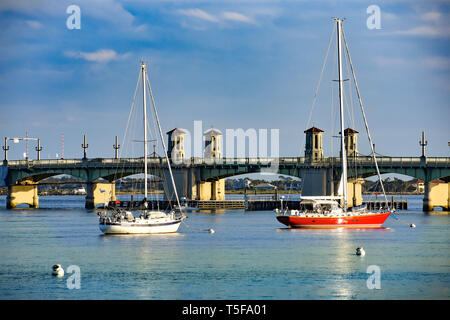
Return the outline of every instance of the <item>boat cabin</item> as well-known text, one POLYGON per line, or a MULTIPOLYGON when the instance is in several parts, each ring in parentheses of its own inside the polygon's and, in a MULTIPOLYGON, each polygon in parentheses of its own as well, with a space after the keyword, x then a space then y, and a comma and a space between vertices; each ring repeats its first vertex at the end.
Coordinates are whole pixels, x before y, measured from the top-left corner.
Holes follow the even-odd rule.
POLYGON ((320 199, 313 199, 309 198, 307 199, 302 199, 301 204, 301 205, 305 212, 318 213, 324 213, 322 214, 341 212, 342 210, 339 205, 339 204, 336 200, 320 199))

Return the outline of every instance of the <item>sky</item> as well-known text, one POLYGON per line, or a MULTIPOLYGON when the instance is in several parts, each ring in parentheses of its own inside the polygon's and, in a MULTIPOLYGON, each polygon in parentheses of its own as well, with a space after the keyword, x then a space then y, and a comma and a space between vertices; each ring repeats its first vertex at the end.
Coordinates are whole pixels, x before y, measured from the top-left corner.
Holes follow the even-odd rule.
MULTIPOLYGON (((314 110, 312 105, 334 24, 331 17, 345 17, 344 28, 369 124, 377 153, 389 156, 421 156, 419 141, 423 130, 426 135, 428 156, 448 157, 450 136, 450 50, 450 6, 448 1, 382 1, 378 0, 318 1, 219 1, 69 0, 0 1, 0 134, 2 145, 4 137, 39 137, 43 148, 41 158, 61 157, 64 134, 64 158, 82 158, 83 135, 87 135, 88 157, 113 157, 115 135, 122 141, 142 59, 149 63, 149 75, 164 132, 179 127, 193 132, 194 121, 202 121, 204 131, 213 126, 225 133, 226 129, 279 129, 279 156, 304 156, 304 130, 314 125, 324 130, 324 156, 338 155, 338 145, 335 138, 339 131, 336 112, 337 92, 335 46, 331 47, 314 110), (73 11, 66 11, 71 4, 80 7, 80 29, 69 29, 66 24, 73 11), (373 28, 373 11, 367 9, 373 5, 379 8, 379 28, 373 28)), ((356 95, 351 89, 351 81, 346 81, 348 108, 346 125, 360 131, 359 150, 363 155, 370 153, 356 95)), ((23 159, 26 143, 10 144, 9 159, 23 159)), ((29 142, 29 158, 36 159, 35 142, 29 142)))

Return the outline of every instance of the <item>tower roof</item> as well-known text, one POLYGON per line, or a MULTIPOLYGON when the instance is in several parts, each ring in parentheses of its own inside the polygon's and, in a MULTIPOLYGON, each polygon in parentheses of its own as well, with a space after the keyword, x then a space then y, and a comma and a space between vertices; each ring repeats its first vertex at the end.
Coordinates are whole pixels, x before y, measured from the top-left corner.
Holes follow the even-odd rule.
POLYGON ((167 132, 166 133, 166 134, 171 135, 180 135, 185 134, 187 133, 183 130, 178 128, 175 128, 167 132))
POLYGON ((222 132, 217 129, 211 128, 203 133, 205 134, 203 135, 208 136, 215 136, 222 135, 222 132))
MULTIPOLYGON (((344 130, 344 135, 348 135, 350 132, 350 134, 354 133, 359 134, 359 132, 351 128, 348 128, 344 130)), ((339 134, 341 133, 340 131, 339 134)))
POLYGON ((304 131, 304 133, 317 132, 324 132, 324 131, 320 129, 313 126, 312 128, 311 126, 311 128, 304 131))

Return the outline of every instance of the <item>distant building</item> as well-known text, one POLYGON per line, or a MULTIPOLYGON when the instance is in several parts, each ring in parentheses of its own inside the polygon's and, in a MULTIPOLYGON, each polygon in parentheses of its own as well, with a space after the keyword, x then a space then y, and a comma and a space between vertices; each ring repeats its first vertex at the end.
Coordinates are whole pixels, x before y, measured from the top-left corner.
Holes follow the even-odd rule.
POLYGON ((86 191, 84 187, 80 188, 74 190, 74 194, 78 194, 82 195, 86 194, 86 191))
POLYGON ((418 193, 424 193, 425 188, 423 180, 419 179, 415 178, 417 179, 413 179, 407 182, 409 183, 409 184, 415 187, 415 191, 418 193))
POLYGON ((277 187, 271 184, 267 183, 260 183, 260 184, 253 186, 253 188, 263 190, 272 190, 276 188, 277 188, 277 187))

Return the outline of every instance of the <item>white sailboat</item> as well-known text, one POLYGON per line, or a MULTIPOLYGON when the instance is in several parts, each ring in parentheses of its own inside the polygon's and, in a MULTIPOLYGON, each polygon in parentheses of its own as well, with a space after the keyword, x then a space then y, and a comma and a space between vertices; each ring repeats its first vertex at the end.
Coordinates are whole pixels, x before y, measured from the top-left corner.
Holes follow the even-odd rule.
POLYGON ((146 93, 146 83, 152 100, 153 109, 167 164, 178 208, 182 208, 179 199, 173 176, 172 171, 157 112, 148 77, 146 65, 143 61, 141 67, 140 78, 142 78, 143 96, 144 139, 143 143, 144 147, 144 193, 143 206, 142 210, 133 211, 116 208, 111 211, 107 209, 99 213, 99 228, 105 234, 143 234, 176 233, 181 223, 185 219, 184 210, 172 210, 168 213, 158 210, 149 210, 147 201, 148 193, 148 187, 147 183, 148 173, 148 166, 147 126, 146 93))
POLYGON ((358 87, 342 25, 343 19, 335 18, 337 33, 338 76, 339 90, 341 152, 342 173, 339 185, 338 196, 302 196, 302 202, 303 210, 290 210, 276 209, 277 217, 277 221, 291 228, 377 228, 381 226, 389 216, 391 212, 389 207, 373 147, 373 143, 370 134, 361 98, 358 87), (342 63, 342 38, 343 38, 357 93, 367 133, 372 151, 373 159, 386 202, 387 208, 376 212, 372 212, 368 210, 363 206, 350 209, 348 205, 347 178, 347 158, 344 137, 344 103, 343 84, 342 63), (342 207, 337 201, 343 199, 342 207))

